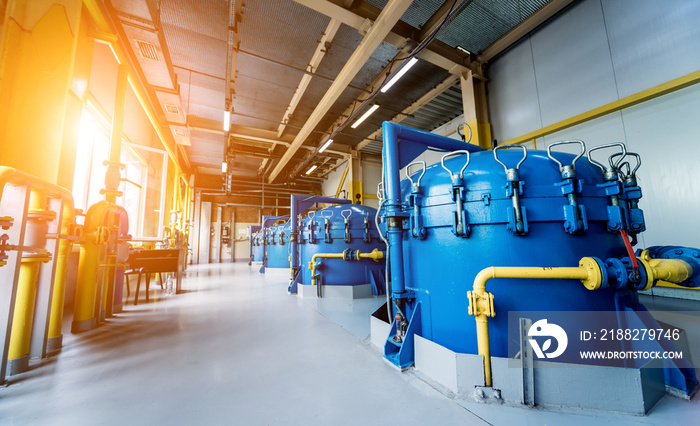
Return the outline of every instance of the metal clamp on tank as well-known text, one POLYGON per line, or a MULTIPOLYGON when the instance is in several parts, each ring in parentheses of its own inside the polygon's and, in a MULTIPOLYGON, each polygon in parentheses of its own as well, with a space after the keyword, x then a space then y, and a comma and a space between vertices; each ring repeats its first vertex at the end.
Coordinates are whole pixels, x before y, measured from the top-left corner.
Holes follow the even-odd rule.
POLYGON ((290 237, 290 242, 295 242, 300 244, 304 244, 305 242, 303 232, 303 218, 301 214, 300 213, 297 217, 297 231, 292 233, 290 237))
POLYGON ((619 201, 619 197, 623 192, 621 183, 618 176, 618 169, 621 163, 627 154, 626 146, 620 142, 602 145, 593 148, 588 151, 588 158, 590 163, 596 165, 602 172, 606 183, 597 185, 605 190, 605 194, 610 198, 610 204, 607 208, 608 217, 607 228, 608 232, 618 232, 623 229, 627 229, 625 219, 626 215, 619 201), (606 166, 594 160, 591 155, 595 150, 618 147, 622 152, 611 155, 608 159, 608 165, 606 166), (621 157, 616 161, 613 159, 618 156, 621 157))
POLYGON ((370 226, 369 214, 367 211, 363 211, 363 219, 364 237, 363 239, 365 243, 370 243, 371 241, 370 226))
POLYGON ((324 219, 324 241, 327 243, 332 243, 331 230, 331 224, 330 220, 333 216, 333 211, 329 210, 324 210, 320 213, 324 219), (331 213, 327 216, 326 213, 331 213))
POLYGON ((422 239, 426 237, 426 231, 423 226, 423 222, 421 214, 421 208, 422 196, 420 187, 420 183, 425 173, 426 167, 425 161, 414 161, 407 166, 405 172, 408 179, 411 183, 411 193, 408 197, 409 207, 413 208, 410 218, 411 237, 422 239), (420 174, 415 182, 411 177, 410 170, 412 165, 421 165, 422 167, 420 174))
POLYGON ((561 174, 562 182, 556 185, 561 186, 562 194, 568 198, 568 205, 563 205, 564 213, 564 227, 567 233, 573 234, 588 229, 585 210, 585 206, 578 204, 576 195, 582 191, 582 181, 577 178, 575 167, 577 161, 585 154, 586 150, 585 143, 581 140, 569 140, 556 142, 548 146, 547 151, 548 157, 558 165, 561 174), (552 147, 567 144, 577 144, 581 146, 581 151, 574 159, 571 164, 565 166, 552 155, 552 147))
POLYGON ((307 241, 311 244, 316 244, 316 239, 314 231, 315 231, 315 223, 313 219, 315 218, 315 211, 310 211, 308 215, 309 221, 308 228, 307 228, 309 232, 308 240, 307 241))
POLYGON ((343 240, 347 243, 351 243, 350 227, 350 223, 349 219, 352 213, 352 209, 345 209, 347 210, 342 210, 340 213, 344 220, 345 239, 343 240), (348 212, 347 216, 346 217, 345 212, 348 212))
POLYGON ((513 233, 517 235, 525 235, 528 231, 527 218, 525 208, 521 206, 520 197, 523 190, 523 184, 520 179, 519 169, 522 164, 527 158, 527 148, 522 145, 503 145, 495 148, 493 151, 495 161, 502 165, 505 171, 507 182, 506 187, 506 195, 512 198, 512 207, 508 209, 508 229, 513 233), (508 149, 510 148, 521 148, 523 151, 523 157, 514 168, 508 168, 498 157, 498 151, 501 149, 508 149))
POLYGON ((452 198, 456 205, 454 214, 453 233, 458 236, 465 238, 469 236, 470 230, 467 213, 463 205, 463 201, 465 197, 465 191, 463 177, 464 172, 470 162, 470 152, 466 150, 457 150, 443 155, 441 159, 441 165, 450 175, 452 186, 452 198), (465 154, 468 158, 458 174, 454 173, 445 166, 445 159, 454 156, 465 154))
MULTIPOLYGON (((638 202, 642 197, 641 189, 638 185, 636 175, 637 171, 641 165, 641 158, 638 153, 627 152, 627 157, 634 157, 638 163, 632 168, 629 161, 625 161, 620 164, 618 168, 618 173, 623 183, 623 193, 621 197, 627 204, 627 216, 626 218, 628 226, 633 238, 636 236, 634 234, 645 231, 646 227, 642 210, 638 208, 638 202)), ((613 154, 614 157, 622 154, 613 154)))

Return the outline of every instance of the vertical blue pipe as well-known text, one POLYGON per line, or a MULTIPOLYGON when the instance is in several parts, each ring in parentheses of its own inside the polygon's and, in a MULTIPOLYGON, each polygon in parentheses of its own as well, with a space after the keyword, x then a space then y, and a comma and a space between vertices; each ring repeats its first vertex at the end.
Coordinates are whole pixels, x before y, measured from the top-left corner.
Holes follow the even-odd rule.
MULTIPOLYGON (((392 293, 398 297, 405 292, 405 285, 403 251, 402 208, 400 182, 400 169, 406 164, 401 164, 399 144, 399 139, 404 141, 441 149, 448 151, 467 150, 471 152, 484 150, 476 145, 467 144, 462 141, 399 125, 395 123, 385 121, 382 126, 383 138, 383 146, 384 188, 386 201, 386 216, 389 220, 394 222, 393 226, 387 226, 387 238, 389 242, 389 251, 392 293)), ((414 159, 403 159, 407 164, 414 159)))

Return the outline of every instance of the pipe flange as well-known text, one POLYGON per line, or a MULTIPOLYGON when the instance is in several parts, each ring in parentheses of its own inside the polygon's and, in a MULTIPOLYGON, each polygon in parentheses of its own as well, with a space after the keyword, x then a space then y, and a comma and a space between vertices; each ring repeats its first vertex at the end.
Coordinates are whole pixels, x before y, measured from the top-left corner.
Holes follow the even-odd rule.
POLYGON ((33 220, 40 220, 51 221, 56 218, 56 213, 52 211, 48 210, 36 209, 29 209, 27 213, 27 218, 33 220))
POLYGON ((600 265, 596 259, 592 257, 583 257, 579 263, 579 267, 583 268, 588 272, 588 277, 580 280, 583 284, 588 290, 597 290, 601 288, 603 282, 602 269, 600 265))

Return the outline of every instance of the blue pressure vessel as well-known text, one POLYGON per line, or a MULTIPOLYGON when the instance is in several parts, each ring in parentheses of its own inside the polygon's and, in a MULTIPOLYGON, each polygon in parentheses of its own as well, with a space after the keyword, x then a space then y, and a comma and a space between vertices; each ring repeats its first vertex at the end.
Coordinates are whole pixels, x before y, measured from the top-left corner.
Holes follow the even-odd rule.
POLYGON ((291 232, 291 225, 289 221, 288 222, 271 227, 269 231, 269 236, 266 247, 268 260, 267 265, 268 268, 290 268, 290 246, 289 244, 291 232))
POLYGON ((253 260, 256 262, 261 262, 263 259, 263 230, 260 230, 251 237, 251 242, 253 245, 253 260))
MULTIPOLYGON (((443 163, 450 173, 439 163, 426 168, 417 189, 407 178, 401 182, 401 193, 408 216, 404 222, 404 265, 406 289, 414 292, 420 308, 421 336, 456 352, 477 354, 476 319, 468 314, 467 292, 472 290, 475 276, 483 269, 491 266, 526 267, 563 267, 578 266, 580 258, 594 256, 601 259, 625 257, 627 252, 619 231, 608 231, 610 197, 606 195, 604 175, 583 156, 575 164, 577 181, 563 179, 559 165, 543 151, 529 151, 519 170, 518 191, 522 215, 519 225, 516 220, 512 184, 508 184, 505 167, 497 162, 492 151, 473 152, 461 179, 452 180, 451 173, 458 175, 468 159, 464 155, 446 159, 443 163), (458 236, 456 190, 463 202, 462 231, 458 236)), ((510 313, 528 311, 617 311, 625 297, 636 299, 636 292, 606 289, 591 291, 571 280, 491 279, 485 289, 493 293, 496 316, 488 321, 491 356, 507 357, 509 340, 517 341, 518 335, 508 337, 508 317, 510 313)), ((498 158, 509 168, 514 168, 523 158, 523 150, 503 149, 498 152, 498 158)), ((564 165, 571 165, 575 156, 565 153, 552 153, 564 165)), ((410 176, 415 183, 424 170, 418 170, 410 176)))
POLYGON ((302 221, 299 247, 302 272, 302 285, 311 285, 312 278, 309 264, 315 254, 323 253, 334 254, 346 253, 346 258, 320 258, 317 269, 318 279, 323 286, 349 286, 370 284, 374 295, 385 293, 385 262, 383 258, 378 261, 367 259, 356 260, 352 257, 357 250, 363 253, 369 253, 376 249, 385 253, 386 246, 379 236, 375 223, 376 209, 367 206, 346 204, 331 206, 308 214, 302 221))

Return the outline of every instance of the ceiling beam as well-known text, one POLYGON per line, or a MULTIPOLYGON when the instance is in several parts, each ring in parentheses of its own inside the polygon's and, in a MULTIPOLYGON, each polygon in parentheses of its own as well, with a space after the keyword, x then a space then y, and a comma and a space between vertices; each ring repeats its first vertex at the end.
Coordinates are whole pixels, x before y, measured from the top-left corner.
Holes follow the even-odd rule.
MULTIPOLYGON (((331 19, 318 44, 314 53, 307 67, 308 71, 313 72, 317 69, 326 53, 329 45, 332 41, 341 25, 339 20, 331 19)), ((277 135, 278 139, 283 134, 287 124, 311 82, 312 76, 308 74, 304 74, 286 110, 281 123, 278 127, 277 135)))
MULTIPOLYGON (((371 19, 337 5, 327 0, 293 0, 299 3, 331 18, 339 20, 343 23, 352 27, 364 34, 372 23, 371 19)), ((431 49, 435 46, 429 45, 427 48, 422 50, 416 57, 427 61, 456 75, 467 71, 467 67, 462 64, 439 53, 431 49)), ((385 37, 384 41, 402 49, 408 44, 413 42, 413 38, 406 35, 391 31, 385 37)))
MULTIPOLYGON (((456 84, 459 79, 459 77, 455 75, 450 75, 444 80, 413 103, 402 111, 402 112, 391 119, 391 122, 398 123, 402 121, 408 116, 414 113, 438 96, 456 84)), ((366 140, 357 145, 355 149, 359 151, 381 135, 381 128, 379 128, 369 136, 368 136, 366 140)))
POLYGON ((332 106, 379 45, 411 4, 411 0, 390 0, 368 32, 329 88, 295 138, 292 144, 279 162, 272 171, 269 178, 271 184, 279 177, 282 171, 316 126, 332 106))
POLYGON ((479 62, 483 63, 488 61, 496 56, 512 45, 520 39, 529 33, 573 2, 573 0, 551 0, 537 11, 508 32, 485 49, 482 52, 477 58, 479 62))

